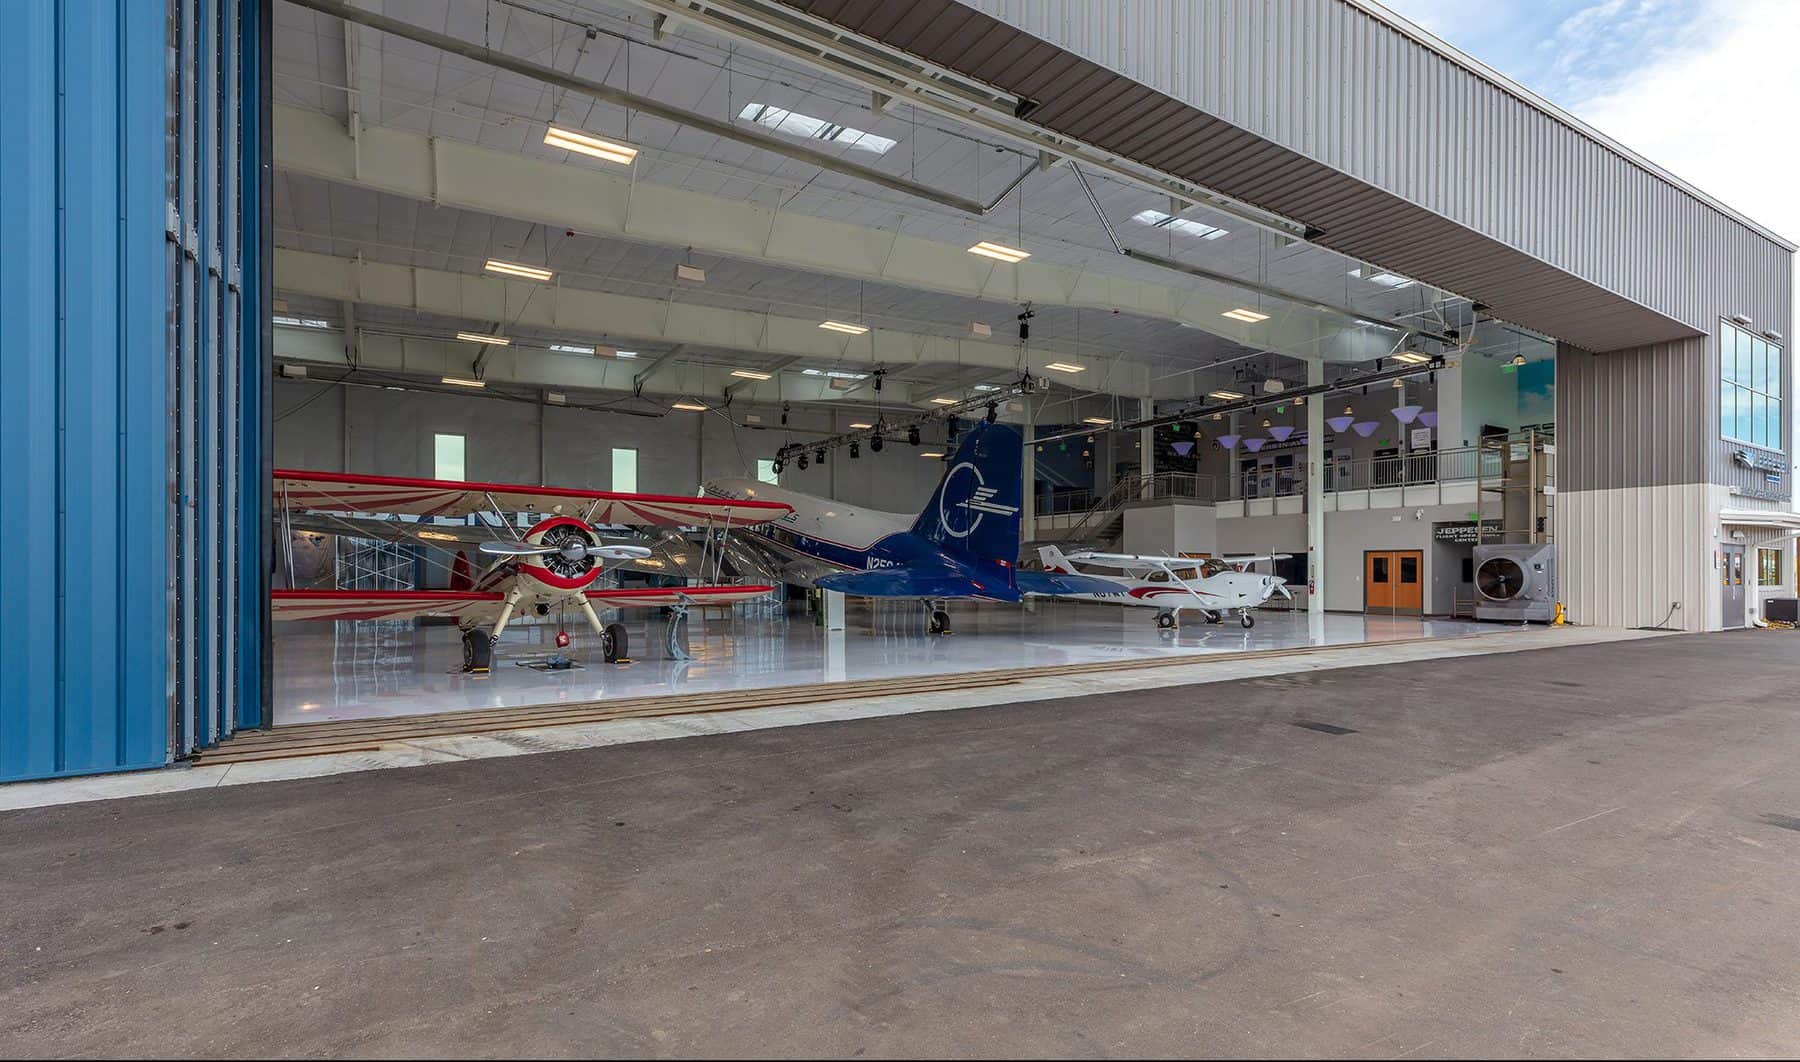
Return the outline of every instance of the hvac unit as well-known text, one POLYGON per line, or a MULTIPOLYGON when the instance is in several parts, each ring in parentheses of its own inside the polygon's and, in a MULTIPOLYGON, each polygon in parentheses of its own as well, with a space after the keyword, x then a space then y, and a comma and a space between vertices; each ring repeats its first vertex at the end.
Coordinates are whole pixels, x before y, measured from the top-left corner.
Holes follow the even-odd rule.
POLYGON ((1475 546, 1474 551, 1474 576, 1477 594, 1475 613, 1477 620, 1523 622, 1534 620, 1548 622, 1554 618, 1556 598, 1555 547, 1551 544, 1496 544, 1475 546))

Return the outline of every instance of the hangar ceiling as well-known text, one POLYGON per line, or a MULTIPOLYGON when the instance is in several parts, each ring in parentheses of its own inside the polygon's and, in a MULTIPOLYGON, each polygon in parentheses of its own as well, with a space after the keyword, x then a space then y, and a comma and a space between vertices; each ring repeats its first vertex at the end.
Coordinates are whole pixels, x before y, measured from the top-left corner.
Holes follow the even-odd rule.
MULTIPOLYGON (((299 328, 278 330, 277 357, 341 362, 349 351, 387 349, 402 373, 505 371, 516 384, 684 394, 698 387, 754 400, 855 401, 862 388, 829 389, 803 370, 837 362, 887 369, 926 402, 929 394, 1071 362, 1089 370, 1066 380, 1070 392, 1184 398, 1203 393, 1249 362, 1302 378, 1299 360, 1363 362, 1407 345, 1446 349, 1416 335, 1467 326, 1467 301, 1285 235, 1277 219, 1186 203, 1104 172, 1051 165, 1006 139, 921 108, 874 99, 862 88, 684 22, 657 26, 650 12, 621 0, 385 0, 381 15, 704 116, 780 137, 961 198, 1001 204, 984 217, 503 69, 281 0, 275 7, 277 293, 339 333, 330 342, 299 328), (624 167, 544 144, 550 124, 637 147, 635 163, 624 167), (553 355, 551 345, 628 347, 665 365, 647 385, 624 362, 553 355), (541 297, 483 271, 487 259, 522 262, 556 274, 541 297), (862 322, 872 333, 824 347, 798 325, 825 319, 862 322), (459 330, 505 333, 518 341, 502 358, 454 342, 459 330), (1018 266, 993 263, 963 250, 983 238, 1030 251, 1018 266), (1227 284, 1126 257, 1118 248, 1158 255, 1237 283, 1227 284), (703 268, 704 284, 676 281, 678 263, 703 268), (1269 317, 1248 324, 1222 315, 1240 305, 1269 317), (1015 318, 1030 303, 1030 342, 1019 343, 1015 318), (344 327, 380 332, 381 342, 345 341, 344 327), (664 326, 704 318, 710 331, 681 333, 664 326), (768 382, 729 378, 731 368, 770 373, 768 382)), ((1476 343, 1512 340, 1493 329, 1476 343)))

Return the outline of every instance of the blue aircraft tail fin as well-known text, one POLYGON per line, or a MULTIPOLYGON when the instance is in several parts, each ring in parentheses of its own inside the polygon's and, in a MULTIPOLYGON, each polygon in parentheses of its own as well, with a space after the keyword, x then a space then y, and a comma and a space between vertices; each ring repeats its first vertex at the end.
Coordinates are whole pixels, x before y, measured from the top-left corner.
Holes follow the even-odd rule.
POLYGON ((1018 432, 1007 424, 981 422, 967 431, 941 482, 910 530, 941 548, 1012 566, 1017 561, 1021 538, 1022 474, 1022 439, 1018 432))

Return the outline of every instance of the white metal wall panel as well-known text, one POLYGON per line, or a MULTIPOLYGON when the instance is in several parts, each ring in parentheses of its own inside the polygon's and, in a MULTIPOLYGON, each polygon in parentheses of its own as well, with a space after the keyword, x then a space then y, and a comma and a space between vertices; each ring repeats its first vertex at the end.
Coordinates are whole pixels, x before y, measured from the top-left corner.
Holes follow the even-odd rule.
POLYGON ((1692 631, 1718 627, 1719 595, 1708 575, 1715 531, 1709 524, 1709 489, 1698 483, 1585 491, 1557 496, 1555 515, 1559 595, 1568 607, 1569 621, 1583 625, 1638 627, 1660 625, 1692 631), (1682 606, 1671 613, 1670 606, 1677 601, 1682 606))

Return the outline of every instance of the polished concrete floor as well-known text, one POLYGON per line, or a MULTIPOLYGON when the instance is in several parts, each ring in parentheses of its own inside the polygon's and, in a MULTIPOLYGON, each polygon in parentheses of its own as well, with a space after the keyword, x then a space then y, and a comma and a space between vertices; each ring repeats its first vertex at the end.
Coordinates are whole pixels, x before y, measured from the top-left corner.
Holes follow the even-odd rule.
POLYGON ((1232 652, 1506 631, 1512 628, 1453 620, 1332 614, 1312 623, 1304 612, 1258 611, 1254 628, 1245 631, 1233 618, 1215 626, 1191 621, 1173 633, 1156 630, 1153 610, 1106 605, 1044 602, 1031 611, 1011 606, 955 603, 953 636, 927 636, 922 609, 909 602, 850 608, 845 631, 827 633, 802 611, 750 607, 702 623, 697 614, 689 623, 690 661, 671 661, 662 650, 662 619, 638 611, 620 616, 630 631, 633 663, 609 666, 599 659, 584 626, 570 626, 579 669, 553 672, 522 666, 553 653, 556 624, 514 625, 504 636, 488 676, 462 675, 460 637, 453 627, 415 627, 409 622, 277 624, 273 667, 276 724, 596 700, 612 697, 777 686, 1145 657, 1232 652))
POLYGON ((10 1056, 850 1056, 1792 1057, 1800 1047, 1800 653, 1792 632, 1745 632, 1463 657, 602 748, 0 813, 0 1053, 10 1056))

